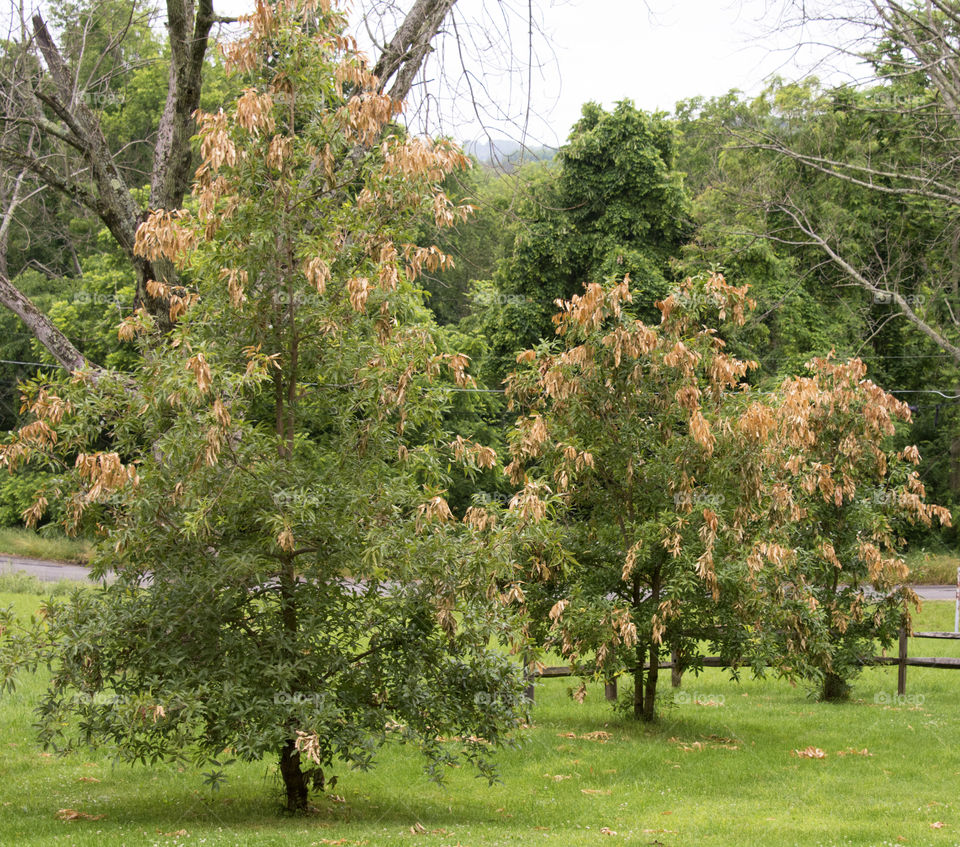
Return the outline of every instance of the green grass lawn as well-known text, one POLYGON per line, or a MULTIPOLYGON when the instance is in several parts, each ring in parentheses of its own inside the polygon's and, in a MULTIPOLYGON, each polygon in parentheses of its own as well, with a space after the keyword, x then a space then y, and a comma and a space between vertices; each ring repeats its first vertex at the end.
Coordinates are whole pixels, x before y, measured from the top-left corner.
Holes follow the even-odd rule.
MULTIPOLYGON (((960 841, 960 672, 909 668, 906 704, 895 704, 896 668, 868 669, 857 681, 853 702, 839 706, 812 702, 803 689, 775 680, 731 682, 721 670, 688 677, 677 693, 665 681, 663 719, 651 729, 615 715, 594 687, 582 706, 567 697, 568 680, 549 680, 538 687, 532 725, 517 748, 499 756, 502 783, 490 787, 466 769, 451 769, 442 787, 425 779, 415 752, 399 747, 384 750, 377 768, 370 773, 339 772, 342 803, 319 797, 317 814, 292 819, 279 813, 279 787, 272 762, 230 767, 230 781, 213 794, 196 771, 168 766, 151 768, 114 765, 106 755, 93 751, 59 760, 39 750, 31 739, 32 712, 42 679, 31 679, 15 694, 0 701, 0 845, 147 845, 151 844, 282 845, 364 844, 480 847, 484 845, 956 845, 960 841), (69 821, 57 819, 61 808, 103 818, 69 821), (825 758, 797 757, 793 750, 822 749, 825 758)), ((929 603, 916 621, 919 629, 953 629, 951 603, 929 603)), ((914 640, 912 655, 960 655, 960 643, 914 640)), ((0 593, 0 604, 13 603, 25 615, 39 608, 39 596, 0 593)))

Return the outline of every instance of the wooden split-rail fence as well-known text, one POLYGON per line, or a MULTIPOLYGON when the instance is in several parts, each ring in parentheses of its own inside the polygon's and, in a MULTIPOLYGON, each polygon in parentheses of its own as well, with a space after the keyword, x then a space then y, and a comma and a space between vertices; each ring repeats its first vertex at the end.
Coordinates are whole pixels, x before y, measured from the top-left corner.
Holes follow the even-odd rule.
MULTIPOLYGON (((960 633, 946 632, 915 632, 909 635, 902 628, 899 635, 897 656, 875 656, 864 664, 886 666, 896 665, 898 669, 897 693, 901 696, 906 695, 906 681, 908 666, 960 670, 960 658, 948 657, 912 657, 908 655, 908 642, 910 638, 923 639, 960 640, 960 633)), ((569 677, 575 675, 569 666, 555 666, 536 668, 529 666, 524 673, 529 683, 526 689, 526 695, 532 702, 535 697, 535 687, 533 683, 534 679, 569 677)), ((678 654, 674 652, 670 660, 659 663, 659 669, 671 669, 672 687, 679 687, 682 675, 678 654)), ((605 695, 608 700, 615 701, 618 696, 616 677, 605 681, 605 695)), ((729 667, 721 657, 703 657, 700 663, 704 667, 729 667)), ((626 669, 627 673, 632 673, 632 669, 626 669)))

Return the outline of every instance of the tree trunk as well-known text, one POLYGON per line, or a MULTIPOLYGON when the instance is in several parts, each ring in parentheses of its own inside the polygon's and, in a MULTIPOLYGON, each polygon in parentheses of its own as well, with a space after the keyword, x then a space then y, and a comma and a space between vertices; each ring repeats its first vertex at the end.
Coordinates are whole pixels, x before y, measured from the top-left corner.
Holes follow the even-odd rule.
POLYGON ((291 739, 286 744, 282 750, 280 758, 280 771, 283 779, 286 798, 286 809, 290 812, 299 812, 307 810, 308 787, 306 778, 301 768, 300 754, 296 747, 295 741, 291 739))
POLYGON ((605 682, 605 699, 610 702, 616 702, 618 699, 618 683, 616 677, 609 677, 605 682))
POLYGON ((636 646, 636 650, 634 674, 634 696, 633 713, 634 719, 639 720, 643 719, 645 712, 644 694, 645 690, 644 666, 646 650, 646 646, 638 642, 636 646))
POLYGON ((12 284, 5 274, 0 273, 0 302, 16 314, 65 370, 72 371, 84 368, 87 364, 85 357, 79 351, 53 323, 47 315, 39 310, 29 299, 12 284))
POLYGON ((821 699, 825 701, 834 702, 842 701, 848 699, 850 691, 850 686, 845 679, 832 671, 828 671, 825 675, 821 692, 821 699))
POLYGON ((650 666, 647 672, 646 685, 642 715, 642 721, 649 722, 655 721, 655 703, 658 678, 660 645, 651 640, 649 647, 649 660, 650 666))
MULTIPOLYGON (((281 752, 280 767, 286 795, 286 809, 291 812, 305 811, 307 807, 308 791, 307 781, 301 767, 300 755, 294 739, 289 739, 281 752)), ((299 628, 295 593, 296 576, 292 557, 286 556, 283 561, 279 575, 282 628, 286 634, 286 647, 295 653, 299 628)), ((292 733, 293 727, 287 725, 287 730, 292 733)), ((290 656, 290 660, 295 660, 295 656, 290 656)), ((281 452, 285 449, 281 444, 281 452)))
MULTIPOLYGON (((641 718, 646 722, 652 722, 655 718, 655 700, 659 669, 660 645, 652 636, 649 643, 649 661, 650 665, 646 679, 646 687, 641 718)), ((652 572, 650 601, 655 614, 659 607, 661 588, 661 567, 658 562, 654 567, 652 572)))
MULTIPOLYGON (((644 676, 645 646, 639 640, 635 647, 634 692, 633 717, 637 720, 641 720, 644 713, 644 693, 645 683, 644 676)), ((639 612, 642 596, 639 575, 635 573, 632 580, 632 603, 635 614, 639 612)))
POLYGON ((949 482, 951 492, 955 494, 960 492, 960 435, 955 435, 951 441, 949 450, 950 460, 949 482))
POLYGON ((394 80, 389 94, 393 99, 403 100, 409 92, 415 78, 431 49, 430 44, 457 0, 417 0, 374 66, 373 73, 379 78, 381 91, 385 90, 389 80, 394 80))
POLYGON ((150 208, 179 209, 193 178, 191 137, 195 129, 193 115, 200 105, 203 67, 208 48, 209 34, 215 19, 212 0, 200 0, 194 11, 194 0, 167 0, 167 20, 171 53, 167 95, 157 134, 151 179, 150 208))

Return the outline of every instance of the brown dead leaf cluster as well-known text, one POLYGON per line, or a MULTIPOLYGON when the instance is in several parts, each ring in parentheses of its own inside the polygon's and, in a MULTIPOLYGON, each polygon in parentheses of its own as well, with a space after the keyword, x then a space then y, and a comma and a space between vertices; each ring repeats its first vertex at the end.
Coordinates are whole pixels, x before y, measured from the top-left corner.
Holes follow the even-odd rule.
POLYGON ((714 749, 739 750, 740 746, 735 739, 727 737, 714 735, 701 736, 702 740, 690 741, 685 741, 677 737, 672 737, 668 739, 670 743, 677 744, 679 749, 685 752, 700 752, 709 749, 714 749))
POLYGON ((58 810, 57 815, 58 819, 65 821, 88 820, 99 820, 106 817, 104 814, 94 815, 67 808, 58 810))
POLYGON ((791 751, 791 756, 799 758, 821 759, 825 758, 827 754, 820 748, 812 746, 809 746, 801 750, 797 749, 791 751))
POLYGON ((573 732, 567 732, 557 733, 558 737, 572 739, 585 740, 600 743, 605 743, 611 739, 611 734, 604 731, 596 731, 580 735, 573 732))

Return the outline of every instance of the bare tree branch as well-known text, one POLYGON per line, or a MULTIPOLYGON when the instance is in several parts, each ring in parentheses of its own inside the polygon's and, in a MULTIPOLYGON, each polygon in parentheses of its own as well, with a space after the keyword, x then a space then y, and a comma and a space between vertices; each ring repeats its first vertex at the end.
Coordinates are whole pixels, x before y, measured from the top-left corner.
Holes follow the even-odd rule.
POLYGON ((840 255, 826 239, 821 236, 798 207, 785 203, 779 203, 774 206, 793 220, 797 228, 809 237, 809 243, 820 247, 836 266, 840 268, 851 280, 864 290, 874 295, 880 295, 885 299, 889 297, 911 324, 951 356, 960 365, 960 347, 950 341, 940 332, 917 315, 908 302, 898 291, 875 284, 840 255))
POLYGON ((394 81, 389 91, 390 96, 397 100, 405 99, 415 78, 431 48, 430 44, 457 0, 417 0, 414 5, 376 62, 373 71, 380 81, 380 90, 385 91, 389 82, 394 81))

